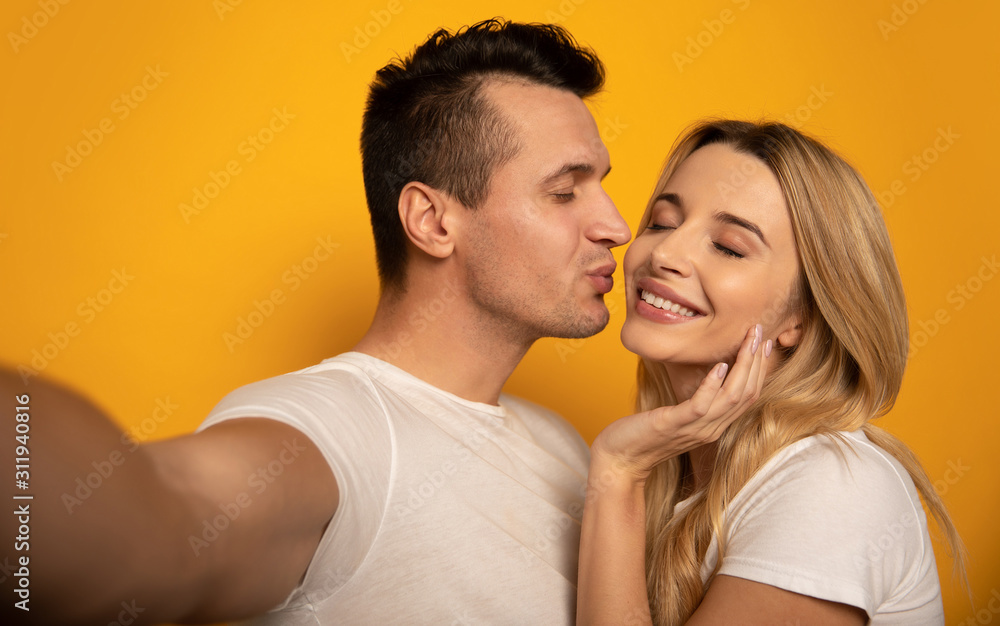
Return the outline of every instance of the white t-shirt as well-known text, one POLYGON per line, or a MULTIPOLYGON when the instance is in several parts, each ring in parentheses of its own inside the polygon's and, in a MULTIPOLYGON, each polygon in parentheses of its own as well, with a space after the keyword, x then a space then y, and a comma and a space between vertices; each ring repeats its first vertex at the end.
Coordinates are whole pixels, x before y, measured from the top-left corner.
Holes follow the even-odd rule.
POLYGON ((589 449, 571 425, 550 411, 504 393, 497 406, 468 401, 438 389, 389 364, 361 353, 347 353, 300 371, 247 385, 224 397, 200 428, 230 419, 254 416, 278 420, 299 429, 318 446, 331 466, 340 488, 340 502, 301 584, 280 607, 252 622, 258 624, 570 624, 574 622, 578 549, 589 449))
MULTIPOLYGON (((944 623, 942 600, 936 566, 925 515, 915 487, 906 470, 891 455, 871 443, 862 431, 840 433, 846 440, 846 446, 826 436, 810 436, 783 449, 763 466, 735 497, 726 511, 725 552, 719 573, 762 583, 806 595, 865 609, 872 625, 919 625, 944 623)), ((705 582, 718 560, 718 537, 713 537, 701 573, 705 582)), ((689 503, 687 499, 676 506, 681 510, 689 503)))

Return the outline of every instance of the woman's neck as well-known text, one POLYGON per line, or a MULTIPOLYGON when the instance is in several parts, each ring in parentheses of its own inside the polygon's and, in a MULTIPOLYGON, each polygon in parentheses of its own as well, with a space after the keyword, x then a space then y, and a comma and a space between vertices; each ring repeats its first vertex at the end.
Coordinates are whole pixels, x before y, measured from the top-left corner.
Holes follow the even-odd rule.
POLYGON ((714 366, 714 363, 707 366, 701 365, 684 365, 664 363, 677 404, 679 404, 691 398, 698 387, 714 366))
MULTIPOLYGON (((689 400, 714 365, 705 366, 691 365, 665 364, 677 404, 689 400)), ((710 479, 717 448, 716 442, 710 442, 688 452, 694 477, 694 490, 696 491, 705 485, 710 479)))

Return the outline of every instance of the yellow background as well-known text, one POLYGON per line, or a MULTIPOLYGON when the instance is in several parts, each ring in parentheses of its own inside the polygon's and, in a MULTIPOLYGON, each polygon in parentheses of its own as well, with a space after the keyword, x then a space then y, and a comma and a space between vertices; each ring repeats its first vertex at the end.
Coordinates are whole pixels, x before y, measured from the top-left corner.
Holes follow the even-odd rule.
MULTIPOLYGON (((898 407, 881 422, 914 448, 944 496, 970 549, 974 609, 952 579, 944 549, 937 550, 949 623, 997 617, 986 606, 1000 583, 1000 535, 995 530, 1000 481, 994 360, 1000 344, 992 312, 1000 306, 1000 280, 991 280, 1000 246, 996 164, 1000 9, 994 2, 926 0, 629 2, 601 0, 500 1, 474 11, 466 1, 364 0, 349 3, 236 1, 160 3, 19 0, 2 3, 0 158, 0 363, 31 366, 35 351, 49 354, 42 373, 82 388, 140 438, 161 438, 191 431, 225 393, 244 383, 304 367, 350 348, 370 322, 378 289, 360 171, 358 136, 366 86, 375 71, 396 53, 405 53, 438 26, 452 28, 498 14, 515 20, 560 22, 601 55, 609 70, 608 88, 592 105, 615 164, 606 187, 634 229, 669 145, 684 126, 700 116, 777 117, 821 137, 847 155, 882 197, 907 292, 914 349, 898 407), (243 342, 227 345, 223 338, 277 288, 283 298, 243 342), (231 160, 239 170, 199 214, 183 217, 179 204, 189 204, 231 160), (250 161, 244 141, 270 124, 275 107, 293 116, 250 161), (338 246, 326 260, 311 261, 319 237, 338 246), (69 171, 55 172, 71 148, 87 154, 69 171), (163 422, 152 420, 158 403, 177 405, 163 422), (313 271, 297 284, 289 277, 297 264, 313 271), (75 336, 59 336, 70 322, 77 324, 75 336), (123 287, 112 276, 122 271, 131 277, 123 287)), ((619 273, 610 328, 589 341, 545 340, 535 345, 506 388, 559 410, 590 440, 607 422, 630 411, 635 359, 617 341, 624 313, 619 273)))

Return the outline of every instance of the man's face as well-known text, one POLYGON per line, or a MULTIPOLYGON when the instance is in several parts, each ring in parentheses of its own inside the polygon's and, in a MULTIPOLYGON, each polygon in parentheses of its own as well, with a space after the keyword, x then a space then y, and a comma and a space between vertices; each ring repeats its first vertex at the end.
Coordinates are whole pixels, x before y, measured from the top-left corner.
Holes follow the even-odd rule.
POLYGON ((481 322, 509 336, 509 340, 530 342, 545 336, 574 338, 590 336, 605 328, 610 316, 602 296, 613 288, 611 275, 617 265, 609 249, 629 241, 630 230, 601 184, 610 167, 608 154, 592 116, 580 98, 570 92, 521 82, 497 81, 485 86, 486 96, 516 130, 519 154, 493 172, 488 199, 477 209, 470 211, 465 263, 470 296, 482 315, 481 322))

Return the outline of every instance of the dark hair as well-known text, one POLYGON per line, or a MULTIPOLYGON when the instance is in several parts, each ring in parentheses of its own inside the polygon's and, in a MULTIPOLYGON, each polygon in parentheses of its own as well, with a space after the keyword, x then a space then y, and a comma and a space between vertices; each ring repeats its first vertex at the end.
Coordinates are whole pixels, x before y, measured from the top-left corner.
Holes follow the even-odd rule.
POLYGON ((507 77, 570 91, 583 99, 599 91, 604 83, 604 66, 592 51, 580 47, 568 32, 556 25, 524 24, 494 19, 480 22, 454 33, 438 29, 406 59, 397 58, 378 71, 370 89, 362 125, 361 144, 364 183, 375 243, 379 275, 383 286, 403 286, 406 262, 406 239, 397 211, 398 196, 408 182, 419 181, 447 193, 472 210, 486 199, 493 170, 517 155, 519 147, 514 129, 484 96, 481 87, 488 79, 507 77))

